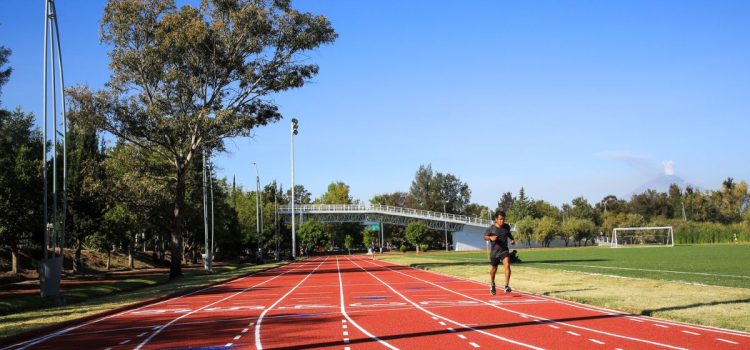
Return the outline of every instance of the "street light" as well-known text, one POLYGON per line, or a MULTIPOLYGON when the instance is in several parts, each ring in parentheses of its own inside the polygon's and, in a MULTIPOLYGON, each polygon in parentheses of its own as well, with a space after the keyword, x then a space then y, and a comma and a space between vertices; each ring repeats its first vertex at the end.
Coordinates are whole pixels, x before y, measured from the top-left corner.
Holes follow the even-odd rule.
POLYGON ((447 225, 447 216, 446 207, 446 203, 444 200, 443 204, 444 208, 444 220, 445 238, 445 247, 447 253, 449 250, 448 244, 447 225))
POLYGON ((294 167, 294 136, 298 134, 298 121, 295 117, 291 121, 291 162, 291 198, 292 232, 292 257, 296 259, 296 245, 295 222, 295 196, 294 167))
POLYGON ((256 162, 251 162, 255 166, 256 174, 256 226, 258 246, 258 256, 262 261, 262 246, 260 228, 260 193, 259 176, 258 167, 256 162))

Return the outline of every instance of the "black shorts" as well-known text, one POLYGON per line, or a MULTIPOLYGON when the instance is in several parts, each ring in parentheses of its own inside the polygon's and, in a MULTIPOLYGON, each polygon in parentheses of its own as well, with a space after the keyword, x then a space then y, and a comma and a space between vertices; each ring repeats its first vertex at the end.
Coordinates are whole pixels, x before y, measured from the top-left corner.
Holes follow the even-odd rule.
POLYGON ((497 257, 495 257, 491 256, 489 260, 490 260, 490 264, 494 267, 500 265, 505 258, 509 257, 509 252, 510 251, 506 250, 505 251, 501 251, 497 257))

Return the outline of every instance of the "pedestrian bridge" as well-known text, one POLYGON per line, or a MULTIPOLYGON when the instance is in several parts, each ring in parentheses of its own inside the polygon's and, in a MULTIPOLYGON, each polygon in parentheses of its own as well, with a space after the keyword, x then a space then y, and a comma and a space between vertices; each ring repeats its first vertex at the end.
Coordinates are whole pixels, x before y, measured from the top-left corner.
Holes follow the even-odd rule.
MULTIPOLYGON (((411 222, 417 220, 424 222, 430 229, 452 231, 454 250, 484 250, 485 246, 483 235, 484 231, 490 224, 489 220, 460 215, 391 206, 374 204, 370 205, 356 204, 305 204, 294 206, 295 220, 298 225, 307 220, 312 219, 322 222, 358 222, 362 223, 371 222, 380 223, 382 240, 382 223, 406 226, 411 222)), ((291 221, 292 205, 285 205, 278 208, 279 214, 284 215, 286 221, 291 221)))

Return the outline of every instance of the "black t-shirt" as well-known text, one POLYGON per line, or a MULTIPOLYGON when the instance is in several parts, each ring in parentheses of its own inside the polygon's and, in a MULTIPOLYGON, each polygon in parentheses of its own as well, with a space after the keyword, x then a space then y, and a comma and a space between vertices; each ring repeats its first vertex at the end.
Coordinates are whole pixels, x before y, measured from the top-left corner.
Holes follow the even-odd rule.
POLYGON ((501 227, 497 227, 494 223, 485 231, 485 236, 497 236, 498 238, 494 241, 489 241, 491 245, 491 257, 498 257, 502 251, 509 251, 508 244, 508 239, 514 240, 511 231, 510 225, 504 223, 501 227))

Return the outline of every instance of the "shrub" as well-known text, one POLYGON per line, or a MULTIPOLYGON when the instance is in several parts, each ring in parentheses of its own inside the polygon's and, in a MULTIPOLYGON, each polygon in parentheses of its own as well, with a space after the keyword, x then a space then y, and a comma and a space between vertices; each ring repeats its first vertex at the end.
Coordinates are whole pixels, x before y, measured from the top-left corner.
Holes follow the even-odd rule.
POLYGON ((422 252, 426 252, 428 249, 428 245, 426 244, 420 244, 420 251, 422 252))
POLYGON ((408 249, 405 245, 401 245, 399 249, 402 253, 405 253, 408 249))

